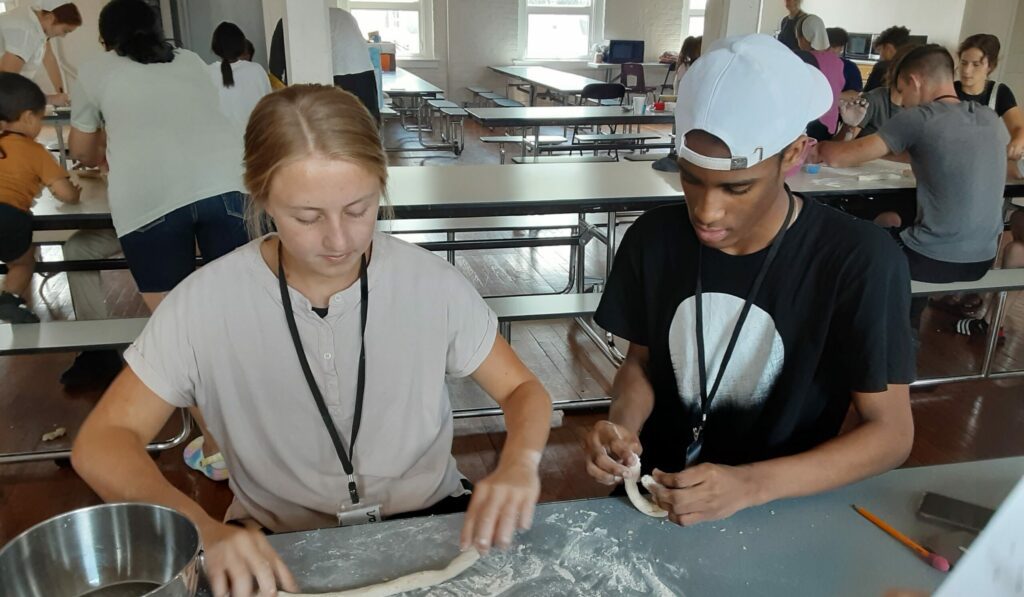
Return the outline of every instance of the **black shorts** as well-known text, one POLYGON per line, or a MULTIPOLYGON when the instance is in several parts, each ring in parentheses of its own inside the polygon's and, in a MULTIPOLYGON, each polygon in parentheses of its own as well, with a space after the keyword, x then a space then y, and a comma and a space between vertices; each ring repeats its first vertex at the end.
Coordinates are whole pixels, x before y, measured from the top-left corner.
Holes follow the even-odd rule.
POLYGON ((22 210, 8 204, 0 203, 0 262, 10 262, 24 255, 31 248, 33 231, 31 212, 22 210))
POLYGON ((899 228, 887 228, 887 230, 900 247, 908 260, 909 268, 912 280, 921 282, 943 284, 964 281, 974 281, 983 277, 992 267, 995 257, 984 261, 964 263, 949 262, 936 260, 921 254, 906 246, 901 238, 899 228))
POLYGON ((355 95, 369 111, 375 122, 380 123, 379 98, 375 71, 371 70, 360 73, 345 75, 334 75, 334 85, 355 95))

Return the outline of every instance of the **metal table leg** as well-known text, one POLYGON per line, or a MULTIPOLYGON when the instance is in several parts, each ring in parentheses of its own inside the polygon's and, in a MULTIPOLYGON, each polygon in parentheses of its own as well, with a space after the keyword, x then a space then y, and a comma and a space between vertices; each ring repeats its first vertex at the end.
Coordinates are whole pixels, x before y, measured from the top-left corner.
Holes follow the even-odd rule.
POLYGON ((59 121, 54 123, 57 136, 57 141, 59 152, 59 162, 62 168, 67 169, 66 147, 63 135, 63 126, 59 121))

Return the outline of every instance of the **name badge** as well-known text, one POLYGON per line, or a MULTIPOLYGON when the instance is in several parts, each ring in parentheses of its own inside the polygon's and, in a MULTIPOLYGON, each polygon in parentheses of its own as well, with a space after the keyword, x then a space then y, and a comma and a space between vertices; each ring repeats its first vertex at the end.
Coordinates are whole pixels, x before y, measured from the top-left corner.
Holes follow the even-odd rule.
POLYGON ((337 513, 338 524, 342 527, 347 527, 380 522, 383 520, 380 504, 369 504, 365 505, 356 505, 342 510, 337 513))

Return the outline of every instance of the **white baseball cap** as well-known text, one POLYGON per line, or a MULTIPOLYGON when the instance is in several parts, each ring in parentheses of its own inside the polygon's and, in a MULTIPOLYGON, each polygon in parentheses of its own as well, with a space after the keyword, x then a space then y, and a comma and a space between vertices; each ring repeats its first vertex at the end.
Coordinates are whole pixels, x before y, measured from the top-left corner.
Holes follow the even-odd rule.
POLYGON ((804 62, 785 45, 766 35, 756 34, 719 40, 691 66, 682 79, 675 112, 678 156, 699 167, 716 170, 736 170, 749 168, 783 150, 805 132, 807 125, 828 111, 834 102, 833 93, 825 76, 815 67, 804 62), (722 140, 730 150, 732 158, 718 158, 701 155, 686 147, 685 136, 695 130, 704 131, 722 140))

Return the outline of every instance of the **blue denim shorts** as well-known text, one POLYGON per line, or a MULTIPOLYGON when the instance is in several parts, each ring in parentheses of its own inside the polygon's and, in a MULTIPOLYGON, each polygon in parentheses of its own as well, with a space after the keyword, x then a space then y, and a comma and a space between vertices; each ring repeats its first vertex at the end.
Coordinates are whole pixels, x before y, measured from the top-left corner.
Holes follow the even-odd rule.
POLYGON ((177 209, 120 238, 120 242, 131 272, 140 291, 146 293, 168 292, 195 270, 196 262, 196 245, 205 262, 209 262, 230 252, 249 241, 245 223, 245 214, 248 198, 240 192, 230 192, 200 200, 177 209))

